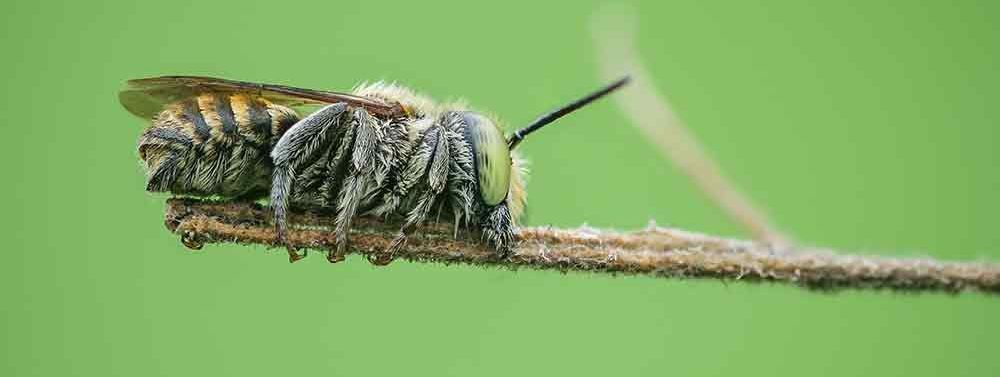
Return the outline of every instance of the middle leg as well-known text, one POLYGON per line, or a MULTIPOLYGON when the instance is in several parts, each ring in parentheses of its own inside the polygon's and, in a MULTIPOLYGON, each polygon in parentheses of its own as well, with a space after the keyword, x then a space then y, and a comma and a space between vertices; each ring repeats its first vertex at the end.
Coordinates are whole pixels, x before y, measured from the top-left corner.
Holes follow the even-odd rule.
POLYGON ((401 126, 379 121, 362 108, 356 108, 351 113, 350 127, 354 135, 352 144, 346 148, 338 151, 331 164, 336 172, 331 179, 339 182, 340 170, 344 171, 336 201, 337 213, 335 220, 336 243, 335 248, 329 251, 327 257, 332 264, 344 260, 352 221, 358 214, 360 205, 375 192, 382 191, 386 176, 398 157, 399 148, 385 146, 398 146, 400 141, 395 139, 397 133, 393 127, 401 126), (340 153, 346 150, 351 152, 348 160, 346 153, 340 153))
POLYGON ((452 154, 448 138, 448 129, 439 122, 427 129, 422 136, 421 140, 417 146, 412 158, 408 161, 403 178, 394 192, 405 193, 414 188, 420 191, 413 192, 415 203, 408 213, 404 224, 387 250, 369 257, 370 262, 377 265, 385 265, 391 262, 396 251, 405 245, 408 236, 430 213, 441 194, 447 186, 452 154))

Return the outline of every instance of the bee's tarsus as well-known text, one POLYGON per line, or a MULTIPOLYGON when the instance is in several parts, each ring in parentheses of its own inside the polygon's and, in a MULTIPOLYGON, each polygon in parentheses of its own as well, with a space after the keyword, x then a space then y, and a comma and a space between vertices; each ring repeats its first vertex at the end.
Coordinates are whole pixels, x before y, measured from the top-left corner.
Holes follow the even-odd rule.
POLYGON ((368 255, 368 259, 371 264, 378 266, 385 266, 392 262, 397 251, 401 250, 407 241, 407 232, 404 227, 399 232, 390 245, 385 251, 373 253, 368 255))
POLYGON ((389 246, 384 252, 384 254, 393 255, 398 251, 402 249, 405 245, 408 239, 407 235, 410 231, 410 228, 405 227, 399 231, 389 246))
POLYGON ((303 250, 300 254, 297 249, 297 248, 290 243, 283 235, 279 235, 278 242, 285 245, 287 252, 289 256, 289 262, 293 263, 306 257, 308 252, 307 250, 303 250))
POLYGON ((293 263, 300 260, 306 258, 306 254, 305 250, 304 252, 300 254, 293 249, 289 248, 291 249, 288 249, 289 259, 289 263, 293 263))
POLYGON ((346 259, 345 254, 341 249, 342 248, 338 246, 336 250, 332 250, 328 251, 327 256, 327 260, 331 263, 338 263, 343 261, 346 259))
POLYGON ((394 255, 389 253, 382 252, 380 253, 375 253, 369 254, 367 258, 369 262, 373 265, 378 266, 386 266, 390 264, 394 259, 394 255))
POLYGON ((194 250, 200 250, 203 246, 203 242, 199 238, 197 233, 191 230, 187 230, 182 233, 181 238, 182 243, 188 248, 194 250))

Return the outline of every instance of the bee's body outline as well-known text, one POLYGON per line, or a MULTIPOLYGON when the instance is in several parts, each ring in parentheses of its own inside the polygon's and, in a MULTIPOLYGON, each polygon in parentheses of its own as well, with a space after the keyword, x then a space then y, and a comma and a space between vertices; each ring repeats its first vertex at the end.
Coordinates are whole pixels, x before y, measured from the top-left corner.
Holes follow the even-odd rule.
MULTIPOLYGON (((627 78, 546 116, 506 138, 497 120, 458 103, 439 104, 402 86, 379 82, 357 86, 350 94, 194 76, 167 76, 130 81, 118 98, 132 114, 154 119, 139 140, 139 155, 146 165, 148 191, 200 196, 220 196, 224 198, 257 199, 269 195, 279 240, 287 245, 287 211, 290 205, 335 209, 336 246, 326 255, 331 262, 343 260, 352 219, 359 215, 401 216, 405 223, 389 249, 371 259, 373 263, 387 264, 415 226, 431 216, 432 210, 448 210, 455 220, 456 234, 461 223, 477 231, 503 256, 509 254, 517 240, 517 220, 523 211, 525 199, 523 163, 513 147, 529 133, 625 84, 627 78), (320 105, 324 106, 300 119, 293 106, 320 105)), ((290 260, 302 258, 289 244, 290 260)))

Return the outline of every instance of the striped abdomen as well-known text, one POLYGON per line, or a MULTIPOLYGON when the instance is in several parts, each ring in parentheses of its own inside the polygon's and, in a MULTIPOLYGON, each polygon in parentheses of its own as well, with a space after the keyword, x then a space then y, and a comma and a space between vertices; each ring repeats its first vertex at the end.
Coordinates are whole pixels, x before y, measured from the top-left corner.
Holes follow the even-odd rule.
POLYGON ((266 195, 270 186, 271 163, 269 152, 283 133, 300 118, 291 109, 252 95, 240 93, 229 94, 208 93, 167 105, 139 139, 139 153, 147 171, 147 190, 159 192, 167 191, 177 194, 202 195, 217 195, 227 197, 266 195))

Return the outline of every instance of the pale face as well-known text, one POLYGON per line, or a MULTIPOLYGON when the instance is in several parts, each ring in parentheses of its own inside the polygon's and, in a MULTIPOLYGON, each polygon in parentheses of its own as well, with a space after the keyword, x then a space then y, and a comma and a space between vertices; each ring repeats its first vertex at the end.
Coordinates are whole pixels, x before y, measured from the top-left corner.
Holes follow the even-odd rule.
POLYGON ((487 206, 494 206, 506 200, 510 186, 512 161, 506 139, 499 128, 487 118, 475 112, 464 112, 466 128, 465 138, 473 152, 478 178, 480 197, 487 206))

